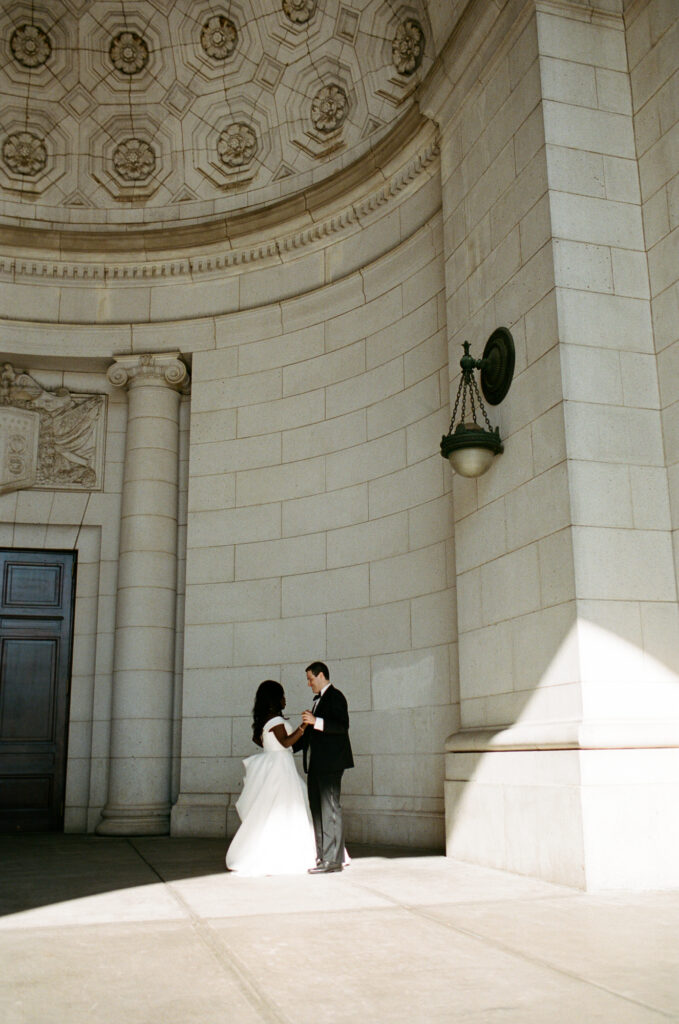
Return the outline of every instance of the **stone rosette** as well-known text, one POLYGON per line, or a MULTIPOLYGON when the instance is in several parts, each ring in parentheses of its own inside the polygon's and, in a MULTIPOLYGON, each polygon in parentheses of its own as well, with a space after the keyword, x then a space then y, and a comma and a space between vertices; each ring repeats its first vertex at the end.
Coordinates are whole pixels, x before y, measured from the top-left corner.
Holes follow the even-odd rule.
POLYGON ((215 15, 208 19, 203 26, 200 39, 201 46, 206 55, 217 61, 223 61, 229 58, 237 48, 238 42, 238 30, 233 21, 225 16, 215 15))
POLYGON ((149 143, 142 139, 134 138, 129 138, 118 144, 113 153, 113 163, 117 174, 126 182, 144 182, 154 173, 157 161, 154 149, 149 143))
POLYGON ((392 61, 398 73, 407 76, 412 75, 421 65, 424 53, 425 41, 424 32, 419 22, 413 18, 405 18, 398 27, 392 43, 392 61))
POLYGON ((10 134, 4 140, 2 146, 2 159, 8 169, 19 175, 30 177, 36 176, 46 167, 48 154, 45 139, 29 131, 23 131, 10 134))
MULTIPOLYGON (((136 118, 152 105, 159 103, 170 87, 180 77, 175 63, 173 39, 169 32, 166 17, 151 17, 131 1, 124 4, 90 0, 79 19, 79 30, 82 41, 78 50, 79 82, 100 109, 99 120, 124 107, 131 108, 135 129, 129 134, 136 135, 136 118)), ((194 24, 193 45, 196 49, 196 30, 201 28, 194 24)))
POLYGON ((253 128, 246 123, 238 122, 230 125, 220 133, 217 143, 217 152, 222 163, 229 168, 236 169, 247 166, 253 159, 257 151, 257 137, 253 128))
POLYGON ((74 155, 77 151, 74 139, 72 119, 62 111, 60 121, 53 120, 49 112, 35 108, 29 111, 30 117, 27 124, 25 105, 8 104, 3 110, 3 130, 0 136, 0 188, 10 192, 20 192, 23 197, 30 196, 32 200, 46 192, 49 187, 61 181, 62 195, 75 187, 76 171, 74 155))
POLYGON ((361 26, 362 37, 374 39, 375 43, 366 49, 364 62, 365 72, 371 79, 372 91, 371 101, 386 102, 381 112, 404 110, 406 104, 411 104, 423 74, 427 73, 433 63, 429 43, 433 38, 425 4, 393 0, 393 3, 376 5, 367 12, 361 26))
POLYGON ((316 10, 316 0, 282 0, 282 9, 286 17, 292 22, 296 24, 305 24, 311 20, 316 10))
POLYGON ((227 110, 222 98, 215 96, 205 97, 191 112, 193 127, 190 139, 194 170, 219 188, 239 188, 247 185, 258 176, 265 176, 280 158, 279 150, 273 148, 279 140, 270 127, 274 99, 263 90, 256 104, 246 93, 232 94, 227 110))
POLYGON ((10 41, 10 46, 14 59, 25 68, 34 69, 47 63, 52 52, 52 45, 49 36, 42 29, 34 25, 24 24, 19 26, 13 31, 10 41))
POLYGON ((161 185, 178 177, 178 168, 171 158, 174 137, 173 120, 167 111, 151 107, 145 115, 134 116, 134 128, 132 133, 129 114, 120 112, 99 126, 88 141, 88 147, 90 151, 89 172, 93 180, 101 185, 116 199, 144 199, 152 196, 161 185))
POLYGON ((136 32, 125 31, 119 33, 112 39, 109 49, 109 55, 114 68, 123 74, 130 76, 140 73, 148 64, 149 56, 149 47, 143 38, 136 32))
POLYGON ((335 150, 348 148, 358 140, 358 125, 365 123, 368 111, 362 79, 353 77, 351 64, 327 56, 299 72, 295 90, 289 90, 284 99, 284 116, 280 116, 283 154, 286 150, 286 142, 314 161, 324 160, 335 150))
POLYGON ((311 105, 311 120, 316 130, 325 134, 333 132, 340 128, 346 119, 349 107, 349 103, 347 95, 343 88, 336 84, 331 84, 322 87, 313 97, 311 105))
POLYGON ((253 70, 259 63, 264 53, 261 36, 264 29, 261 20, 252 16, 252 6, 237 0, 219 3, 214 0, 193 1, 182 5, 177 4, 168 19, 168 28, 176 48, 181 54, 182 69, 181 82, 195 100, 210 93, 217 82, 223 89, 230 90, 243 87, 252 80, 253 70))

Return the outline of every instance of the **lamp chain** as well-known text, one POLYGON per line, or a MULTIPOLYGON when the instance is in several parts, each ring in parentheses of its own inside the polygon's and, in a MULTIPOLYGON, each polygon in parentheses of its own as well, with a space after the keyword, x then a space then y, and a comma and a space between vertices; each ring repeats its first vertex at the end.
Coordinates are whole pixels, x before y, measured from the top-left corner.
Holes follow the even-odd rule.
MULTIPOLYGON (((452 432, 453 427, 455 420, 463 388, 464 373, 460 380, 458 388, 455 402, 450 424, 449 428, 449 432, 452 432)), ((466 388, 465 391, 465 403, 466 401, 466 388)))
POLYGON ((474 393, 476 393, 480 409, 483 414, 485 422, 489 431, 492 433, 493 429, 491 425, 479 392, 477 383, 472 375, 471 379, 470 400, 471 398, 472 411, 474 422, 476 422, 476 418, 474 404, 474 393))
POLYGON ((470 403, 472 420, 476 424, 476 399, 482 413, 489 432, 493 431, 475 379, 473 373, 473 369, 469 365, 479 367, 483 364, 479 361, 473 362, 469 357, 469 345, 465 342, 465 357, 461 360, 462 374, 459 384, 449 429, 452 434, 461 398, 462 402, 460 417, 460 423, 465 424, 468 391, 470 403), (469 364, 465 366, 465 358, 469 364))

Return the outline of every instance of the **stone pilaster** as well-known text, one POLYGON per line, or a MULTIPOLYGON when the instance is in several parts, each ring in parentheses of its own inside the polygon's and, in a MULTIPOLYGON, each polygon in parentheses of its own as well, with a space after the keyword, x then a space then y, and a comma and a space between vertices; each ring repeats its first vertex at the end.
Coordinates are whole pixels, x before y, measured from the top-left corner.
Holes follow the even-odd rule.
POLYGON ((120 548, 116 616, 110 769, 108 798, 97 832, 105 835, 164 834, 169 831, 172 711, 175 634, 179 403, 181 389, 188 383, 188 372, 178 353, 118 357, 107 373, 110 383, 128 390, 128 418, 122 498, 120 548))
POLYGON ((495 326, 510 326, 518 348, 511 392, 492 416, 506 451, 479 481, 453 480, 459 633, 461 729, 447 740, 445 796, 448 855, 588 889, 677 887, 679 830, 674 812, 678 791, 679 621, 670 532, 669 504, 639 185, 646 167, 637 163, 624 20, 601 3, 581 5, 510 0, 499 14, 483 4, 484 37, 480 18, 451 39, 447 66, 461 69, 454 82, 441 79, 423 108, 440 125, 449 361, 454 375, 463 339, 480 348, 495 326), (478 64, 487 71, 474 82, 478 64))

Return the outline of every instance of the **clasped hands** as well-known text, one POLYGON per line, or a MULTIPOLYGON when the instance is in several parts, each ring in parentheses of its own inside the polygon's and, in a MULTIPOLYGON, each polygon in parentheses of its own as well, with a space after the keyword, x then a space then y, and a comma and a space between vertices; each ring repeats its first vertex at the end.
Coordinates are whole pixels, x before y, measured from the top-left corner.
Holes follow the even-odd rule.
POLYGON ((305 729, 307 725, 314 726, 316 721, 316 717, 311 711, 305 710, 302 714, 302 725, 305 729))

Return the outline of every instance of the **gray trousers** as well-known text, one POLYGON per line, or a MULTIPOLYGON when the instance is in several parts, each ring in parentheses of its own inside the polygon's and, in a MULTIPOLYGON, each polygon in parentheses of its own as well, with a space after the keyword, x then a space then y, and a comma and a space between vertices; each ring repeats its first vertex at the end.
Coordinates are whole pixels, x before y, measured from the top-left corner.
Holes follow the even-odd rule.
POLYGON ((312 767, 307 777, 307 785, 310 807, 314 828, 317 856, 318 861, 326 861, 333 864, 342 864, 344 852, 344 833, 342 811, 340 799, 343 771, 330 773, 314 773, 312 767))

